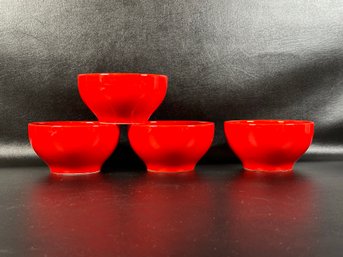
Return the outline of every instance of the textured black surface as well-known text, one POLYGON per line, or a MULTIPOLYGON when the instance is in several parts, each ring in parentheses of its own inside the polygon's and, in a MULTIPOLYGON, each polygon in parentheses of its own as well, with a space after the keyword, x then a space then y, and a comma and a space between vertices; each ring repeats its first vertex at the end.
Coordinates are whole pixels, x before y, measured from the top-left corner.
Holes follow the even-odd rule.
MULTIPOLYGON (((235 0, 207 1, 203 0, 175 1, 162 0, 112 1, 89 1, 83 0, 37 1, 2 0, 0 4, 0 143, 0 164, 7 164, 30 161, 35 157, 27 142, 26 124, 30 121, 53 120, 84 120, 95 118, 79 98, 76 85, 77 73, 98 72, 138 72, 167 74, 170 78, 169 90, 165 101, 155 114, 153 119, 190 119, 211 120, 217 122, 217 133, 212 149, 206 159, 216 162, 229 160, 230 152, 225 143, 221 123, 228 119, 255 119, 259 118, 308 119, 316 121, 316 137, 308 159, 342 159, 343 153, 342 143, 343 71, 342 33, 343 1, 235 0)), ((117 153, 123 157, 122 163, 135 157, 127 150, 126 137, 122 136, 122 150, 117 153)))
POLYGON ((128 171, 120 170, 84 177, 49 177, 47 167, 0 168, 0 256, 93 256, 116 256, 127 257, 147 256, 151 257, 160 256, 196 257, 207 256, 225 257, 230 256, 254 257, 265 256, 301 256, 305 257, 342 256, 343 226, 342 220, 343 204, 343 162, 305 162, 297 164, 295 174, 264 175, 252 173, 243 173, 238 165, 219 165, 199 166, 196 173, 166 175, 145 173, 141 169, 128 171))

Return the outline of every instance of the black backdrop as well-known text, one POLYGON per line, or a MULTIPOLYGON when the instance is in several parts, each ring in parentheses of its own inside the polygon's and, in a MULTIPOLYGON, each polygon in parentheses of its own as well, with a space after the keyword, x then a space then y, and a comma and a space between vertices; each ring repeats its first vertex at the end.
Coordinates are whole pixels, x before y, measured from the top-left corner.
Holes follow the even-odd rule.
MULTIPOLYGON (((186 119, 209 120, 216 122, 216 137, 211 150, 204 160, 215 162, 222 162, 234 160, 224 140, 222 121, 230 119, 307 119, 315 121, 316 129, 314 142, 305 159, 342 159, 343 153, 343 117, 341 113, 343 102, 343 3, 339 0, 328 1, 250 0, 172 0, 116 0, 88 1, 84 0, 38 1, 2 0, 0 4, 0 103, 1 110, 0 129, 0 160, 2 164, 18 164, 37 159, 27 142, 27 123, 31 121, 56 120, 86 120, 95 118, 79 98, 76 83, 77 73, 100 72, 128 72, 161 73, 169 76, 169 88, 165 101, 151 118, 156 119, 186 119)), ((113 162, 124 163, 136 160, 127 144, 124 127, 120 146, 112 158, 113 162)))

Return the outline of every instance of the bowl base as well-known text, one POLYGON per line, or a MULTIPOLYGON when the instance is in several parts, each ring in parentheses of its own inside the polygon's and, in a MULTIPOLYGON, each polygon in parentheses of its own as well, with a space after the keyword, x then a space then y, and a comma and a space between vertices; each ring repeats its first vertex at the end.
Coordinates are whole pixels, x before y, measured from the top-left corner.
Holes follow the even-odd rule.
POLYGON ((61 176, 78 176, 87 175, 96 174, 100 172, 100 170, 96 170, 98 171, 82 172, 55 172, 51 171, 51 174, 61 176))
POLYGON ((182 170, 174 170, 176 171, 170 170, 157 170, 147 169, 148 172, 155 173, 166 173, 164 174, 173 173, 181 173, 190 172, 194 171, 194 169, 182 170))
POLYGON ((188 164, 170 165, 152 164, 148 165, 147 166, 147 170, 148 172, 159 173, 176 173, 189 172, 194 171, 195 167, 195 165, 193 164, 188 164))
POLYGON ((252 169, 244 167, 242 168, 246 171, 253 172, 259 172, 272 173, 276 173, 280 172, 281 173, 285 172, 285 173, 289 172, 293 172, 293 168, 289 169, 275 169, 271 170, 267 169, 252 169))
POLYGON ((267 163, 249 162, 243 162, 242 165, 244 170, 250 171, 271 173, 280 172, 290 172, 292 171, 295 164, 295 162, 281 163, 267 163))

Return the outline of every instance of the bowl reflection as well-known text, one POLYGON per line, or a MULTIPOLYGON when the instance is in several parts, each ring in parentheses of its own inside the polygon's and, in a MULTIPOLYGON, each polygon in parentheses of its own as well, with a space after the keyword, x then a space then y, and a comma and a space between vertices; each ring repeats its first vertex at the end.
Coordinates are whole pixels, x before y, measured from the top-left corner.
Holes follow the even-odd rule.
MULTIPOLYGON (((94 175, 74 176, 65 176, 51 175, 47 180, 43 181, 32 191, 29 199, 30 209, 30 234, 34 243, 32 245, 36 248, 44 252, 47 256, 73 256, 86 255, 96 253, 100 256, 112 250, 113 241, 118 237, 116 231, 120 230, 119 214, 115 208, 111 203, 111 195, 115 194, 114 190, 111 185, 107 183, 100 174, 92 174, 94 175)), ((31 256, 37 256, 37 252, 33 252, 31 256)))
POLYGON ((295 254, 300 252, 307 253, 313 248, 311 238, 315 228, 316 211, 314 202, 316 197, 315 194, 314 185, 310 179, 293 172, 270 174, 255 172, 243 171, 227 185, 228 191, 227 218, 232 221, 228 233, 231 242, 234 242, 236 250, 244 256, 254 256, 258 253, 266 252, 270 255, 281 256, 290 256, 291 252, 295 254))
MULTIPOLYGON (((210 220, 207 212, 202 211, 212 208, 208 192, 208 184, 198 178, 195 172, 179 174, 140 174, 126 178, 125 174, 118 180, 100 174, 78 177, 64 177, 52 175, 47 179, 38 183, 31 193, 28 204, 30 208, 29 215, 30 239, 32 245, 39 245, 39 251, 56 256, 76 256, 84 254, 92 256, 106 256, 110 254, 116 256, 162 256, 166 251, 177 252, 189 251, 195 253, 199 252, 197 245, 199 239, 205 245, 207 238, 201 235, 210 228, 210 220)), ((32 256, 36 256, 36 250, 32 256)))
POLYGON ((290 256, 302 252, 306 255, 313 249, 312 234, 316 226, 315 186, 310 179, 293 173, 273 174, 264 174, 237 171, 227 172, 213 170, 213 173, 192 172, 171 174, 157 173, 116 173, 77 177, 58 177, 51 176, 46 180, 38 182, 28 198, 28 211, 29 243, 38 249, 31 254, 37 257, 37 250, 50 256, 162 256, 166 255, 175 256, 226 256, 230 255, 249 256, 266 253, 277 256, 290 256))

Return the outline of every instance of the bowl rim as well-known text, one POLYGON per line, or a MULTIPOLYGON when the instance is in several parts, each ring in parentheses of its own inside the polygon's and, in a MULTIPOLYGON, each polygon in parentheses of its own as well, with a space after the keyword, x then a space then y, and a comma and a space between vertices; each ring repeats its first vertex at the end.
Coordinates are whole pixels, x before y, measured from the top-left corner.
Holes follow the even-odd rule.
POLYGON ((70 127, 68 128, 75 127, 79 127, 77 128, 86 127, 95 127, 112 126, 116 126, 120 123, 109 122, 93 121, 34 121, 36 122, 32 122, 28 123, 28 126, 33 127, 46 127, 63 128, 70 127))
POLYGON ((163 77, 167 79, 168 77, 168 76, 163 74, 145 73, 133 73, 127 72, 129 73, 121 72, 117 73, 113 72, 105 72, 101 73, 82 73, 78 74, 78 79, 79 77, 96 76, 100 77, 105 76, 131 76, 148 77, 163 77))
POLYGON ((190 127, 209 126, 214 126, 214 122, 208 121, 188 120, 152 120, 154 121, 149 121, 142 123, 135 123, 129 124, 130 127, 134 126, 135 127, 151 127, 155 128, 160 127, 190 127))
POLYGON ((309 120, 292 120, 274 119, 257 119, 253 120, 230 120, 224 121, 224 124, 250 126, 298 126, 309 125, 314 125, 314 122, 309 120))

